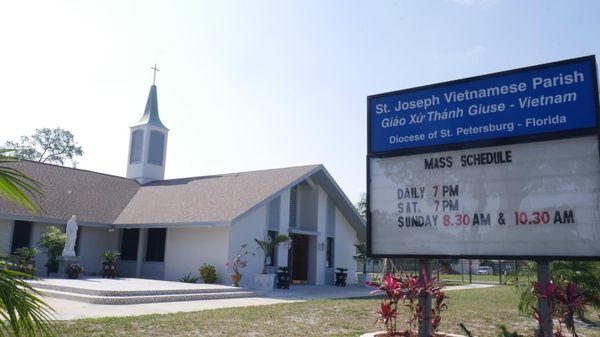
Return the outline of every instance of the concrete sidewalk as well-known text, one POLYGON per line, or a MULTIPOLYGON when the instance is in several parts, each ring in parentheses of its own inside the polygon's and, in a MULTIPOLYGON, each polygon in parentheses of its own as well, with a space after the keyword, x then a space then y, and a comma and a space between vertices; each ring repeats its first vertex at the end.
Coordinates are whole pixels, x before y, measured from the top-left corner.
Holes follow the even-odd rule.
MULTIPOLYGON (((337 298, 365 297, 374 289, 361 286, 336 287, 332 286, 313 286, 304 285, 300 286, 293 286, 288 290, 275 289, 264 296, 243 298, 191 301, 117 305, 93 304, 46 297, 45 301, 56 311, 55 316, 56 320, 66 320, 86 318, 113 317, 134 316, 154 314, 164 314, 180 312, 189 312, 213 309, 290 303, 318 299, 337 298)), ((477 284, 447 287, 446 291, 487 288, 495 285, 477 284)))

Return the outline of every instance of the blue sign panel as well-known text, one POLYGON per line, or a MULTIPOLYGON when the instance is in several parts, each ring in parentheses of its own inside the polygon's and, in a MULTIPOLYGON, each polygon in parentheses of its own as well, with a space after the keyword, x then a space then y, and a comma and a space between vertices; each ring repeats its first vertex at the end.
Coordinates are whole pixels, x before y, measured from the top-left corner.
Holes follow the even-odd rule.
POLYGON ((432 146, 555 133, 597 128, 597 85, 595 60, 593 56, 484 76, 368 97, 369 131, 369 154, 399 151, 432 146))

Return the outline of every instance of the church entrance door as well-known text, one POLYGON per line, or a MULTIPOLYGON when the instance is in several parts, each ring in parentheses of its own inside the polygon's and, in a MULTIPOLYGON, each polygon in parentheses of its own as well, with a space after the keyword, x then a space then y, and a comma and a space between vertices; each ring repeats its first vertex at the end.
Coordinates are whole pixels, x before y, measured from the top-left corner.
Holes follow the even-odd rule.
POLYGON ((309 248, 309 236, 305 235, 293 234, 292 237, 292 248, 290 251, 291 259, 287 260, 292 262, 290 267, 293 283, 300 283, 300 284, 308 282, 308 270, 309 248))

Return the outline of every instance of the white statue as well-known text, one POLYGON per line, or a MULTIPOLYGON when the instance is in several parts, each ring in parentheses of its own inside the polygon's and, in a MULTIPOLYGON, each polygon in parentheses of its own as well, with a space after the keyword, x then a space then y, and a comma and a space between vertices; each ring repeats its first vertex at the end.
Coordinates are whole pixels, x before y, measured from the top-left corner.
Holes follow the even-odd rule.
POLYGON ((75 215, 72 215, 71 219, 67 222, 66 229, 66 235, 65 246, 62 253, 62 256, 76 256, 74 249, 76 241, 78 228, 75 215))

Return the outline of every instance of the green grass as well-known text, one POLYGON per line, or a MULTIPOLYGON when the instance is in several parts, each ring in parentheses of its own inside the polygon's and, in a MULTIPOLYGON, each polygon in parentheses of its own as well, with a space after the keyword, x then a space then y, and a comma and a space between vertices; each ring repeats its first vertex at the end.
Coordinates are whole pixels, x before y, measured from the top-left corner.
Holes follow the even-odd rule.
MULTIPOLYGON (((93 319, 59 322, 57 326, 59 336, 228 336, 271 336, 275 337, 334 336, 356 336, 369 331, 380 330, 380 325, 374 326, 375 316, 374 311, 379 302, 377 298, 349 299, 325 300, 263 306, 209 310, 197 312, 133 317, 93 319)), ((517 310, 518 292, 514 287, 500 286, 492 288, 447 292, 447 302, 449 309, 443 316, 443 321, 440 331, 460 333, 457 323, 462 322, 478 337, 497 336, 497 324, 503 324, 531 337, 535 323, 533 319, 519 315, 517 310)), ((580 336, 600 337, 600 328, 579 328, 580 336)))

